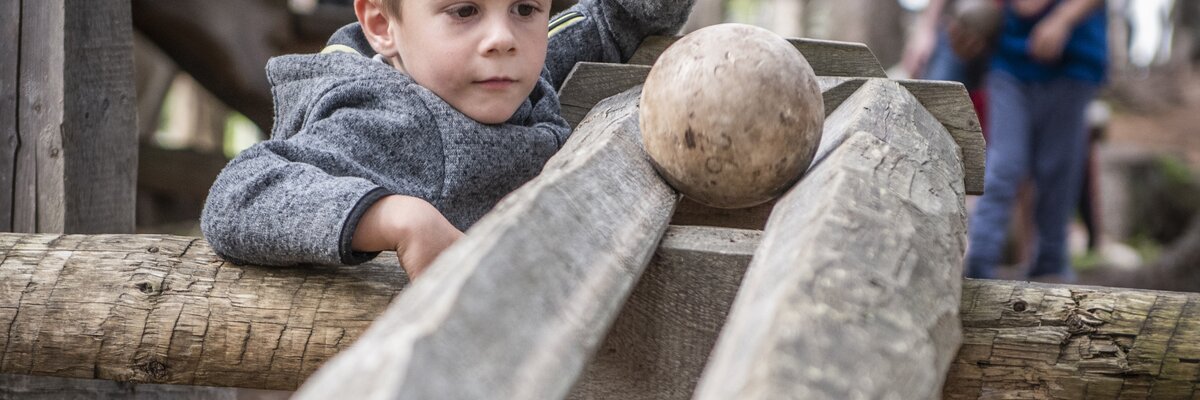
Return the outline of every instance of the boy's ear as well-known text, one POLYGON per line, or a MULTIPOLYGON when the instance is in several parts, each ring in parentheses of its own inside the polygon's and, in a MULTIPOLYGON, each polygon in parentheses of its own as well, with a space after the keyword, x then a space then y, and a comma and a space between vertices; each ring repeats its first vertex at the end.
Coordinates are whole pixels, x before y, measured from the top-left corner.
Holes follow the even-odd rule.
POLYGON ((389 59, 398 55, 397 45, 389 33, 389 17, 383 8, 373 0, 354 0, 355 13, 364 33, 365 37, 375 52, 389 59))

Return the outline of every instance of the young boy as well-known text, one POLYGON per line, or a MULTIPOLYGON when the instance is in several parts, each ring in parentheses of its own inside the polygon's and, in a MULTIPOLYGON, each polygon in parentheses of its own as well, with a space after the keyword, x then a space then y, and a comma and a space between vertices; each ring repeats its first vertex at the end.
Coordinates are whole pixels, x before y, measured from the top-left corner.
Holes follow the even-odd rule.
POLYGON ((410 279, 419 275, 434 258, 511 191, 534 177, 571 134, 560 113, 556 89, 578 61, 625 62, 647 35, 676 33, 685 21, 694 0, 585 0, 549 21, 550 0, 354 0, 358 21, 337 31, 321 54, 276 57, 266 65, 275 103, 275 121, 271 139, 249 148, 229 163, 213 184, 201 218, 204 235, 218 254, 235 262, 273 265, 363 263, 384 250, 396 250, 410 279))

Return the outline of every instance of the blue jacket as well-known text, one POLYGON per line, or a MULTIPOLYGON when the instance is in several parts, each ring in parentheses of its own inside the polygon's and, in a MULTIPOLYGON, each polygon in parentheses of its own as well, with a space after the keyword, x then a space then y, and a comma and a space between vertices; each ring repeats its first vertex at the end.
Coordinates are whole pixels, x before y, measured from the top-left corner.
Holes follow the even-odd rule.
POLYGON ((1040 63, 1031 58, 1028 51, 1029 38, 1034 26, 1054 8, 1061 4, 1059 0, 1041 15, 1027 19, 1019 17, 1013 10, 1010 2, 1006 2, 1002 30, 992 60, 992 68, 1007 72, 1023 82, 1044 82, 1061 78, 1069 78, 1099 84, 1105 80, 1108 65, 1107 30, 1107 20, 1105 8, 1097 10, 1087 17, 1072 31, 1059 62, 1049 65, 1040 63))

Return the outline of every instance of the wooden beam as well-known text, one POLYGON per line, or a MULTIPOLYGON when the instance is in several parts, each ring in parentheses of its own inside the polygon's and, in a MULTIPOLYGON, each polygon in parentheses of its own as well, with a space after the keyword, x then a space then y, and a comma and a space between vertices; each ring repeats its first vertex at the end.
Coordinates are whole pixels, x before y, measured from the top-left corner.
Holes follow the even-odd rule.
POLYGON ((790 192, 778 201, 696 392, 695 399, 762 398, 937 398, 962 335, 957 322, 966 227, 962 170, 955 143, 935 119, 899 84, 885 80, 870 80, 826 119, 820 161, 790 192))
POLYGON ((48 0, 22 2, 19 81, 21 85, 17 187, 15 230, 22 231, 88 233, 127 233, 133 231, 137 152, 130 7, 127 0, 48 0))
POLYGON ((577 399, 689 399, 716 340, 761 235, 759 231, 707 227, 673 226, 664 235, 652 263, 646 270, 591 363, 569 398, 577 399))
POLYGON ((1077 399, 1083 398, 1126 399, 1191 399, 1200 393, 1200 294, 998 281, 966 280, 961 306, 965 341, 951 369, 943 395, 946 399, 974 399, 1003 395, 1007 398, 1077 399))
POLYGON ((360 341, 317 372, 297 393, 297 398, 561 398, 566 396, 608 329, 648 262, 679 197, 658 177, 642 150, 637 124, 638 88, 601 102, 592 112, 605 118, 586 118, 561 151, 549 161, 542 174, 510 195, 437 260, 427 273, 386 311, 360 341))
MULTIPOLYGON (((865 44, 812 39, 791 38, 787 40, 802 53, 818 76, 867 77, 886 78, 886 73, 869 48, 865 44)), ((681 36, 653 36, 645 39, 628 62, 629 64, 652 65, 666 48, 678 40, 681 36)))
POLYGON ((963 160, 965 184, 968 195, 983 195, 986 146, 982 132, 982 127, 968 93, 964 86, 959 82, 916 80, 899 80, 898 82, 914 96, 942 125, 954 138, 960 149, 960 156, 963 160))
POLYGON ((7 1, 0 5, 0 37, 5 37, 10 39, 0 41, 0 78, 0 232, 10 232, 13 228, 13 207, 16 172, 16 159, 19 143, 17 133, 17 117, 19 88, 18 81, 19 49, 21 1, 7 1))

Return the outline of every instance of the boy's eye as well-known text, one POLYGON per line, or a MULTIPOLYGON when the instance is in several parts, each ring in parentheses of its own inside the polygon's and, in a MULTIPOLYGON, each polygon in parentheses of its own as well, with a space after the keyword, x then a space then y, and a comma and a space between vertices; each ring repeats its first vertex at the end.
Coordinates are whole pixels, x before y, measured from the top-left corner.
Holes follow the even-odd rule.
POLYGON ((459 18, 468 18, 478 14, 478 7, 468 5, 456 8, 451 10, 451 14, 459 18))
POLYGON ((525 17, 532 15, 536 11, 536 7, 532 5, 528 4, 519 4, 516 8, 518 15, 525 17))

